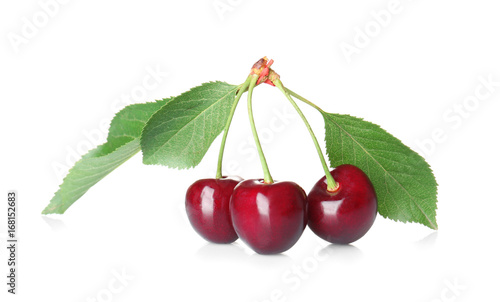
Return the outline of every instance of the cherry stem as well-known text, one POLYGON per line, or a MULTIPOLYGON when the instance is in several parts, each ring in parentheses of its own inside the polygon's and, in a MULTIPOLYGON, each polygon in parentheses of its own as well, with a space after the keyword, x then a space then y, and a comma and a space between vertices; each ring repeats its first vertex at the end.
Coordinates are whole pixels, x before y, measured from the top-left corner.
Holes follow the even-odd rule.
MULTIPOLYGON (((330 173, 330 171, 316 137, 307 119, 301 110, 296 103, 289 94, 288 89, 285 89, 282 83, 279 78, 273 81, 273 82, 278 89, 285 95, 297 112, 302 119, 310 134, 315 146, 322 165, 324 170, 327 182, 327 190, 332 192, 337 190, 338 186, 333 177, 330 173)), ((309 104, 315 107, 316 109, 321 110, 315 105, 309 102, 309 104)))
POLYGON ((225 126, 219 153, 218 162, 217 166, 216 179, 222 179, 222 163, 225 146, 226 141, 228 133, 234 114, 239 101, 242 95, 248 88, 253 77, 249 76, 244 83, 240 85, 236 96, 231 109, 230 113, 225 126))
POLYGON ((254 87, 255 87, 259 77, 259 75, 253 74, 250 83, 248 90, 248 97, 247 101, 248 113, 251 127, 256 146, 259 154, 260 159, 264 174, 264 182, 268 184, 272 184, 274 182, 271 176, 260 142, 258 136, 254 120, 252 106, 252 96, 254 87))

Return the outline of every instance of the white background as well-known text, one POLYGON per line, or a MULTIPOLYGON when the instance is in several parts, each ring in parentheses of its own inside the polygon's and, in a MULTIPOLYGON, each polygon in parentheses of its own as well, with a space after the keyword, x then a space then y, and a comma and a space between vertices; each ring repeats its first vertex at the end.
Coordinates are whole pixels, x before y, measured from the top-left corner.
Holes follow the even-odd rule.
MULTIPOLYGON (((69 1, 50 7, 50 18, 38 1, 3 1, 0 5, 0 121, 1 137, 0 196, 13 188, 19 193, 19 295, 8 295, 2 284, 0 298, 12 301, 379 301, 499 301, 499 258, 499 131, 500 86, 484 88, 481 78, 500 82, 499 4, 495 1, 363 1, 94 1, 69 1), (284 84, 331 112, 347 113, 376 123, 422 154, 432 166, 439 185, 437 220, 440 228, 437 232, 416 224, 397 223, 378 216, 370 233, 350 246, 334 246, 317 238, 308 228, 295 247, 279 256, 257 256, 240 241, 228 246, 209 245, 191 229, 183 208, 185 189, 197 179, 214 176, 220 136, 197 168, 186 171, 142 165, 140 153, 92 188, 63 215, 44 216, 40 214, 57 189, 63 175, 75 161, 74 155, 105 141, 99 125, 110 121, 116 111, 128 104, 120 99, 121 95, 136 95, 127 102, 143 102, 176 95, 206 81, 221 80, 237 85, 245 79, 253 62, 265 55, 273 59, 284 84), (35 31, 19 40, 27 24, 37 18, 35 31), (356 53, 346 56, 341 47, 347 44, 357 47, 356 53), (374 16, 393 8, 382 23, 374 16), (149 70, 159 70, 161 75, 153 82, 149 70), (116 275, 125 273, 128 279, 116 279, 116 275), (371 34, 364 41, 359 31, 371 34), (15 35, 21 43, 11 43, 15 35)), ((257 126, 266 134, 264 148, 274 179, 296 181, 308 192, 323 172, 305 128, 276 88, 258 86, 254 101, 257 126)), ((245 108, 240 106, 228 139, 224 171, 247 178, 263 177, 252 143, 245 108)), ((322 142, 324 125, 318 113, 302 106, 322 142)), ((0 248, 1 283, 6 284, 6 248, 0 248)), ((4 243, 6 219, 2 213, 0 233, 4 243)))

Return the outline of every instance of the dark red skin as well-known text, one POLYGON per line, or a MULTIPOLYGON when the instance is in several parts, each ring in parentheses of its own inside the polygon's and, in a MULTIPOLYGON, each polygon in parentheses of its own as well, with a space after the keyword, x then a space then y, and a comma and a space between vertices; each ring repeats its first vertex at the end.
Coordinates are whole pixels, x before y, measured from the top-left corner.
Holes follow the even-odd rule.
POLYGON ((308 195, 308 225, 314 233, 323 239, 332 243, 347 244, 356 241, 366 234, 373 224, 377 213, 377 199, 372 183, 363 171, 355 166, 346 164, 338 166, 330 172, 334 179, 339 185, 338 189, 334 192, 327 191, 327 184, 325 176, 317 182, 308 195))
POLYGON ((245 180, 236 187, 233 192, 230 203, 230 210, 234 228, 239 237, 256 252, 260 254, 275 254, 283 252, 292 247, 298 240, 302 234, 307 223, 306 218, 307 197, 303 189, 295 183, 286 181, 269 184, 264 183, 263 180, 245 180))
POLYGON ((242 179, 223 178, 219 179, 201 179, 192 184, 187 190, 185 202, 187 215, 191 224, 198 234, 208 241, 215 243, 231 243, 238 239, 238 237, 232 225, 229 207, 230 198, 234 188, 242 179))

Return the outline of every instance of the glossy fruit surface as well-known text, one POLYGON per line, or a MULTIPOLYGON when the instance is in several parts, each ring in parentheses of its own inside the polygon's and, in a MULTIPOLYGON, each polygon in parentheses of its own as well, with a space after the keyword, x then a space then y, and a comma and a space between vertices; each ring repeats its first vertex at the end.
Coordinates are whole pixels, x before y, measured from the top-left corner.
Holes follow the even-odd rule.
POLYGON ((373 224, 377 213, 377 199, 372 183, 363 171, 355 166, 346 164, 338 166, 330 172, 333 177, 338 184, 338 189, 334 192, 327 191, 327 185, 325 176, 317 182, 308 195, 308 224, 312 231, 320 237, 332 243, 348 244, 357 240, 366 234, 373 224))
POLYGON ((256 252, 262 254, 274 254, 284 252, 293 246, 299 239, 306 225, 306 201, 307 197, 303 189, 295 183, 286 181, 269 184, 265 184, 262 180, 245 180, 236 187, 231 198, 230 209, 234 228, 239 237, 256 252))
POLYGON ((215 243, 231 243, 239 238, 233 228, 229 208, 229 201, 235 187, 242 180, 239 178, 226 178, 217 179, 202 179, 195 182, 188 188, 185 201, 186 211, 191 224, 198 234, 208 241, 215 243))

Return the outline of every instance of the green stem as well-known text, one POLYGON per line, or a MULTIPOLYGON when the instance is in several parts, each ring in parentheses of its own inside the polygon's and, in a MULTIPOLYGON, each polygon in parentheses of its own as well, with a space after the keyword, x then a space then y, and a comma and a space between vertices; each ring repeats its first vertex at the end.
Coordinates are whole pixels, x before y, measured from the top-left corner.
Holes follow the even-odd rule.
POLYGON ((250 123, 253 135, 260 159, 264 174, 264 182, 268 184, 272 184, 274 182, 271 176, 262 148, 260 143, 255 125, 253 114, 252 105, 252 93, 258 79, 258 75, 252 75, 252 79, 249 86, 248 91, 248 99, 247 103, 249 119, 250 119, 250 123))
POLYGON ((316 109, 322 113, 324 113, 324 111, 319 107, 313 103, 301 96, 287 88, 284 89, 291 95, 305 103, 311 106, 316 109))
POLYGON ((234 114, 235 111, 239 101, 242 95, 247 89, 249 86, 251 80, 251 76, 249 76, 244 83, 239 86, 239 89, 234 101, 227 121, 225 126, 219 153, 217 168, 216 177, 214 178, 218 179, 222 178, 222 162, 225 145, 228 133, 234 114))
MULTIPOLYGON (((273 82, 280 91, 285 95, 297 112, 302 119, 308 130, 310 134, 315 146, 322 165, 324 170, 327 182, 327 191, 335 191, 337 188, 337 184, 334 179, 330 173, 329 168, 326 162, 316 137, 311 127, 303 113, 296 103, 291 97, 288 89, 285 89, 282 83, 278 78, 273 82)), ((321 109, 312 103, 304 99, 310 105, 321 111, 321 109)), ((296 97, 299 96, 295 94, 296 97)))

